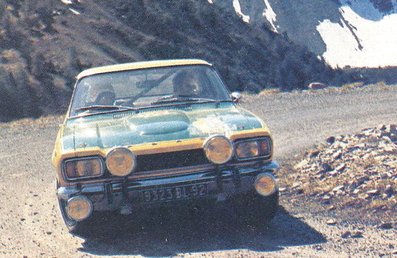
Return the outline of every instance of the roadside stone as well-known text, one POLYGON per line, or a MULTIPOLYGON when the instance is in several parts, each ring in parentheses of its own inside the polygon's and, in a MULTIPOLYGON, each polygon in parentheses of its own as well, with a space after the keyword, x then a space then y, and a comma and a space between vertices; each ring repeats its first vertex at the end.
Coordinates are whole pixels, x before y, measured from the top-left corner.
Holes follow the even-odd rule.
POLYGON ((393 124, 389 125, 386 125, 384 129, 385 132, 389 134, 397 134, 397 125, 393 124))
POLYGON ((357 198, 362 199, 368 199, 370 196, 367 194, 361 194, 357 196, 359 197, 357 198))
POLYGON ((303 194, 304 192, 305 191, 301 188, 296 188, 296 194, 303 194))
POLYGON ((334 170, 333 169, 331 165, 326 163, 323 163, 325 164, 321 164, 323 165, 321 166, 323 171, 326 172, 334 170))
POLYGON ((353 238, 362 238, 364 233, 364 232, 359 230, 354 232, 351 234, 352 239, 353 238))
POLYGON ((326 221, 326 224, 329 225, 336 225, 337 224, 336 220, 332 219, 330 219, 326 221))
POLYGON ((386 130, 387 129, 387 125, 383 124, 379 124, 376 128, 376 129, 381 130, 386 130))
POLYGON ((379 195, 380 191, 379 193, 379 190, 375 189, 371 189, 373 190, 370 190, 366 192, 367 194, 372 196, 377 195, 379 195))
POLYGON ((335 170, 339 172, 343 171, 346 167, 346 164, 344 163, 342 163, 338 165, 335 169, 335 170))
POLYGON ((327 85, 325 83, 319 82, 311 82, 310 84, 309 82, 308 88, 311 89, 317 90, 319 89, 323 89, 327 88, 327 85))
POLYGON ((340 185, 332 189, 333 192, 337 192, 343 190, 344 188, 344 186, 342 185, 340 185))
POLYGON ((316 251, 320 251, 323 250, 323 249, 321 245, 316 245, 313 247, 316 251))
POLYGON ((369 178, 368 176, 361 176, 363 177, 359 177, 357 180, 357 184, 359 185, 363 184, 370 179, 369 178))
POLYGON ((279 190, 279 192, 284 192, 288 189, 284 187, 280 187, 279 190))
POLYGON ((357 194, 361 191, 359 189, 355 189, 353 192, 353 194, 357 194))
POLYGON ((339 150, 337 151, 332 155, 333 159, 340 159, 342 156, 342 152, 343 151, 339 150))
POLYGON ((394 194, 394 190, 392 186, 391 185, 387 185, 385 189, 385 194, 389 197, 393 195, 394 194))
POLYGON ((334 143, 336 139, 334 139, 336 138, 332 136, 326 139, 326 141, 327 143, 332 144, 334 143))
POLYGON ((312 150, 314 151, 310 151, 308 154, 309 158, 313 158, 318 156, 320 152, 319 150, 312 150))
POLYGON ((345 231, 345 232, 341 234, 341 238, 345 238, 344 239, 351 237, 351 232, 349 231, 345 231))
POLYGON ((393 224, 389 222, 385 222, 378 225, 379 230, 380 229, 386 229, 384 230, 388 229, 392 229, 393 228, 393 224))
POLYGON ((333 205, 332 205, 330 206, 329 206, 327 210, 330 211, 334 210, 337 208, 333 205))
POLYGON ((326 201, 331 199, 331 196, 328 195, 324 195, 322 198, 323 201, 326 201))

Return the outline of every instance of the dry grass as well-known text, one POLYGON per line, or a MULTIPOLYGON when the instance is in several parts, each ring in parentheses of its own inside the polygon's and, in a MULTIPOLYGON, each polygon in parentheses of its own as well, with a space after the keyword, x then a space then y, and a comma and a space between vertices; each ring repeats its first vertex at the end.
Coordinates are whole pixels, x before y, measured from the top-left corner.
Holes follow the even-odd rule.
POLYGON ((260 91, 258 95, 261 96, 265 96, 275 94, 280 93, 280 89, 276 88, 268 88, 270 89, 265 89, 261 91, 260 91))
POLYGON ((363 82, 353 82, 355 83, 351 83, 345 84, 340 87, 342 91, 348 91, 353 90, 359 88, 361 88, 365 86, 363 82))
POLYGON ((30 118, 26 118, 5 123, 0 123, 0 128, 13 128, 26 127, 30 127, 34 126, 37 127, 48 126, 49 124, 56 125, 60 124, 64 121, 64 116, 44 116, 46 117, 41 117, 36 119, 30 118))

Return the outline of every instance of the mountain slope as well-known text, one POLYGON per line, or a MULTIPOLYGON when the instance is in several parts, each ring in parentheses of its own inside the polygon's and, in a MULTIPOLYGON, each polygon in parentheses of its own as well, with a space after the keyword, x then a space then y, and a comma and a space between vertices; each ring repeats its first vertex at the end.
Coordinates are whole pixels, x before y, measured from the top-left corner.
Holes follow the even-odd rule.
POLYGON ((158 1, 138 0, 134 1, 54 0, 29 0, 22 1, 0 0, 0 121, 25 116, 37 116, 50 113, 64 112, 72 92, 74 76, 83 69, 94 66, 133 61, 174 58, 203 58, 216 65, 231 90, 247 90, 255 92, 267 87, 279 87, 283 89, 304 88, 311 81, 324 81, 335 83, 343 77, 340 71, 334 71, 302 46, 298 46, 282 36, 265 27, 251 27, 235 15, 234 7, 223 8, 206 1, 158 1))
MULTIPOLYGON (((312 1, 298 0, 294 1, 280 0, 234 0, 240 8, 236 13, 240 16, 244 15, 246 21, 252 26, 265 26, 279 33, 285 33, 293 42, 305 46, 316 55, 321 56, 333 67, 376 67, 397 66, 397 52, 395 46, 397 42, 397 36, 395 29, 397 22, 397 0, 320 0, 312 1)), ((224 6, 224 1, 218 1, 214 3, 223 2, 218 4, 224 6)))

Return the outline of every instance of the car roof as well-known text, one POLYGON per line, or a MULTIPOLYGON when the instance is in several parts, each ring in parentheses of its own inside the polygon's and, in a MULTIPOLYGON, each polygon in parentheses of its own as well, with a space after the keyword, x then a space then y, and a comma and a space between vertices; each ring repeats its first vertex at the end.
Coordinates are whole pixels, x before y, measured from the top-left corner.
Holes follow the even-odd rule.
POLYGON ((78 74, 76 78, 79 80, 85 77, 97 74, 122 71, 128 70, 132 70, 152 68, 188 65, 207 65, 211 66, 211 64, 203 60, 197 59, 176 59, 172 60, 160 60, 150 61, 136 62, 112 65, 96 67, 85 70, 78 74))

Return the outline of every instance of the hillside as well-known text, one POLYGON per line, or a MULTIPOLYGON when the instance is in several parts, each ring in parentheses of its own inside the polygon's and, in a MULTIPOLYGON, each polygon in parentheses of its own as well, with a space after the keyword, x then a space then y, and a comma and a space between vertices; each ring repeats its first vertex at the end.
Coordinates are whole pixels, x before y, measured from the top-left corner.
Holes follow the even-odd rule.
POLYGON ((74 76, 83 69, 94 66, 144 60, 175 58, 201 58, 215 64, 231 90, 238 90, 256 92, 264 88, 277 87, 286 90, 294 88, 303 88, 313 81, 323 81, 336 84, 347 77, 340 71, 334 71, 304 47, 296 45, 283 35, 276 33, 264 26, 251 26, 240 19, 232 7, 214 5, 207 1, 157 1, 139 0, 135 1, 51 0, 29 0, 22 1, 0 0, 0 120, 5 121, 19 117, 36 116, 52 113, 64 113, 73 89, 74 76))

